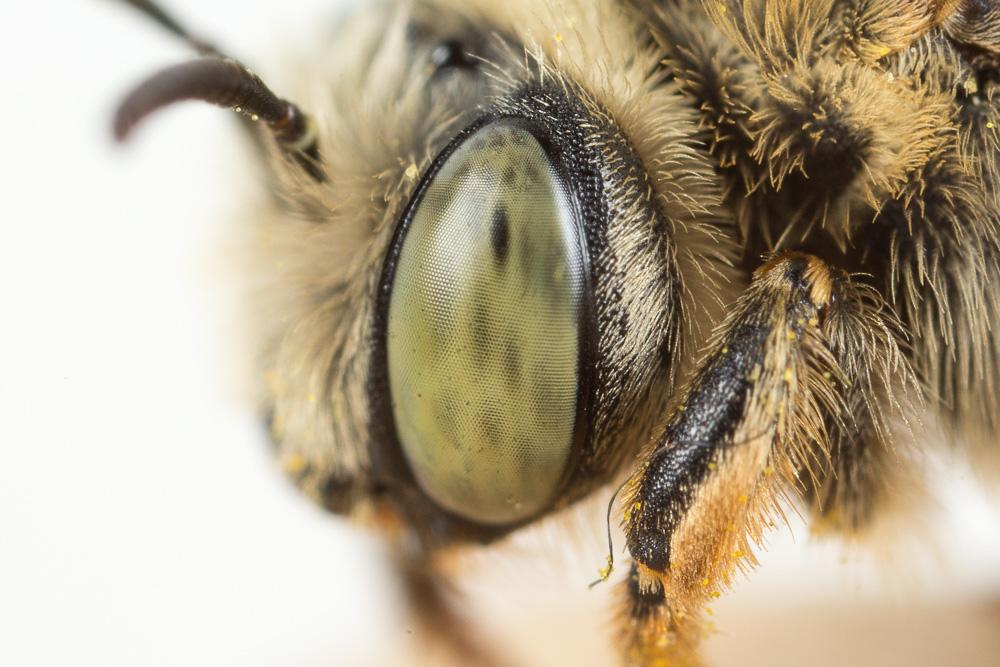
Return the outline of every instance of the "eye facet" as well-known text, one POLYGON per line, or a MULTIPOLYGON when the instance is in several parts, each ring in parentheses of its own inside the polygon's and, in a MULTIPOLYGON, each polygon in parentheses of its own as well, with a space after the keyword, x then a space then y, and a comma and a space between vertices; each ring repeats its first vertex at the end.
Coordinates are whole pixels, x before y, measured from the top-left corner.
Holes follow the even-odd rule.
POLYGON ((502 525, 524 520, 544 510, 554 499, 570 458, 580 416, 580 382, 588 267, 580 217, 573 191, 533 132, 513 120, 496 120, 471 133, 443 158, 415 198, 397 241, 398 253, 391 278, 386 330, 386 362, 392 415, 399 444, 417 482, 436 503, 453 514, 482 524, 502 525))

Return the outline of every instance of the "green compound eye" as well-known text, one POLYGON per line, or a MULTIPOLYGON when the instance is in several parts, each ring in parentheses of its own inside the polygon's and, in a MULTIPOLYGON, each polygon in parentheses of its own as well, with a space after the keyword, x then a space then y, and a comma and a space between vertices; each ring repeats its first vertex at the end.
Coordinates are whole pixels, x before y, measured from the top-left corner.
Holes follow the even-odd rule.
POLYGON ((447 511, 482 524, 502 525, 530 518, 553 502, 572 450, 578 417, 582 324, 587 277, 584 242, 573 194, 540 142, 528 129, 500 119, 467 136, 443 161, 412 205, 409 222, 401 237, 391 288, 386 325, 388 385, 397 438, 414 476, 426 494, 447 511))

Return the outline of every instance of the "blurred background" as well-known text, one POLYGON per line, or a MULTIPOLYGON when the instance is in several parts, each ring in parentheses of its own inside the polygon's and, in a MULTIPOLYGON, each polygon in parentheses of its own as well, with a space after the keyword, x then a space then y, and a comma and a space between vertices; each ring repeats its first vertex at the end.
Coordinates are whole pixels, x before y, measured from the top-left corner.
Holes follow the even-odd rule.
MULTIPOLYGON (((0 190, 2 323, 0 338, 0 665, 424 665, 436 660, 405 615, 386 554, 377 540, 314 508, 287 483, 273 464, 248 392, 250 354, 242 328, 235 266, 239 258, 239 214, 263 195, 250 165, 254 157, 230 114, 198 105, 181 106, 150 121, 124 149, 110 142, 109 120, 115 102, 128 87, 157 68, 187 58, 186 50, 131 10, 110 0, 59 0, 0 5, 0 80, 3 84, 0 190)), ((1000 665, 1000 497, 979 484, 967 463, 943 453, 926 461, 935 501, 920 511, 921 528, 896 545, 889 560, 812 538, 800 520, 772 534, 760 570, 712 609, 719 630, 706 651, 717 665, 1000 665)), ((610 584, 588 591, 586 585, 604 561, 603 514, 608 493, 576 511, 577 535, 549 525, 517 536, 491 554, 473 554, 462 578, 470 617, 517 665, 610 665, 614 591, 610 584)), ((175 14, 277 83, 283 47, 305 48, 345 5, 334 0, 168 1, 175 14)))

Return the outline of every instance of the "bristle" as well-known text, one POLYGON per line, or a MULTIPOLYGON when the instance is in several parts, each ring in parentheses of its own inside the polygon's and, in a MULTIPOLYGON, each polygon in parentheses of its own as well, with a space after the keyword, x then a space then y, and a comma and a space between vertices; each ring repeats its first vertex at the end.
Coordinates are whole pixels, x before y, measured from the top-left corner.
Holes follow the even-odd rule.
POLYGON ((867 65, 872 65, 892 54, 905 50, 917 39, 929 31, 936 24, 939 11, 939 0, 840 0, 833 17, 838 27, 837 40, 844 51, 867 65))
POLYGON ((822 468, 819 474, 804 480, 806 497, 821 529, 845 535, 859 535, 868 530, 877 514, 893 502, 892 495, 905 490, 910 481, 909 453, 915 437, 925 436, 917 417, 922 411, 922 389, 904 353, 909 350, 903 327, 875 289, 862 283, 860 276, 839 292, 835 305, 831 308, 824 326, 829 347, 846 381, 837 387, 847 407, 845 419, 832 421, 828 423, 829 455, 817 457, 822 468))

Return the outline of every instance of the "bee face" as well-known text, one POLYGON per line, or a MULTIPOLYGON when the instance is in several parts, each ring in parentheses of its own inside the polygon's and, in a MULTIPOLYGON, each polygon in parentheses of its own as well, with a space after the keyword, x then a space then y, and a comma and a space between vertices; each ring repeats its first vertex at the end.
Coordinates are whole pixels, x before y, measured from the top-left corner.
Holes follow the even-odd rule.
MULTIPOLYGON (((523 28, 548 10, 534 7, 520 15, 490 6, 423 3, 404 9, 390 4, 355 20, 329 60, 340 62, 366 54, 355 76, 337 76, 333 105, 312 102, 321 141, 350 140, 356 151, 321 145, 331 180, 320 188, 279 167, 276 178, 310 226, 307 250, 280 214, 263 223, 276 240, 261 266, 298 266, 312 291, 324 284, 325 303, 308 300, 296 306, 323 309, 320 321, 304 310, 288 314, 299 327, 276 332, 271 365, 273 430, 282 456, 307 490, 339 509, 369 498, 373 488, 434 543, 489 540, 576 500, 610 479, 649 437, 670 393, 682 345, 681 309, 690 308, 689 329, 709 308, 730 249, 721 238, 724 221, 704 157, 691 149, 680 128, 694 119, 648 76, 656 62, 607 51, 625 73, 624 81, 589 72, 586 84, 567 72, 587 72, 583 51, 588 34, 547 32, 543 44, 523 28), (694 262, 708 279, 691 287, 679 277, 694 262), (702 257, 677 250, 677 239, 709 251, 702 257), (373 119, 370 109, 388 110, 373 119), (315 268, 303 261, 316 254, 315 268)), ((283 298, 303 289, 280 276, 273 289, 283 298)))
POLYGON ((990 430, 1000 409, 1000 350, 991 334, 1000 303, 996 208, 998 36, 989 3, 958 0, 639 2, 564 0, 559 2, 422 0, 367 7, 293 70, 302 78, 280 98, 246 68, 167 22, 208 58, 158 75, 125 101, 116 126, 122 136, 145 113, 185 96, 236 107, 257 124, 274 200, 254 213, 264 406, 281 463, 302 489, 332 510, 364 518, 394 538, 415 605, 467 661, 483 657, 464 639, 434 559, 447 546, 494 540, 575 502, 624 473, 622 520, 633 563, 622 593, 626 601, 622 639, 628 664, 694 664, 704 605, 754 562, 752 553, 785 494, 796 495, 818 517, 849 533, 864 530, 901 475, 894 445, 921 407, 931 403, 964 434, 990 430))
POLYGON ((648 411, 643 401, 663 401, 670 367, 663 343, 677 323, 669 321, 676 297, 666 245, 655 237, 666 225, 654 204, 638 188, 647 176, 619 129, 581 102, 583 91, 552 90, 527 77, 496 96, 482 114, 440 153, 414 191, 387 251, 375 319, 372 364, 373 424, 387 425, 373 436, 376 460, 385 464, 387 487, 403 488, 426 498, 426 511, 456 521, 456 531, 482 538, 497 535, 570 501, 612 475, 623 453, 606 423, 648 411), (664 329, 650 340, 634 340, 627 318, 639 316, 638 304, 622 304, 624 275, 616 273, 617 251, 643 257, 648 266, 659 268, 649 276, 647 307, 658 302, 664 329), (640 362, 614 374, 601 354, 602 349, 622 347, 640 362), (646 244, 621 247, 619 233, 643 224, 646 244), (644 400, 621 402, 629 385, 636 386, 644 400))

